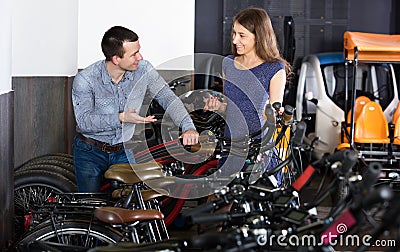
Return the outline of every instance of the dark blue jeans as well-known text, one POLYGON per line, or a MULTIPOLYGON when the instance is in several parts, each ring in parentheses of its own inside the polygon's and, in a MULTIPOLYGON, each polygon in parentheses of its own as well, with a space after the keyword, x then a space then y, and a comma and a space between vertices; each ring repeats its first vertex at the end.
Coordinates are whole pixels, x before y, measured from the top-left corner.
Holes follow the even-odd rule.
POLYGON ((108 153, 104 152, 99 148, 91 145, 83 141, 75 135, 73 147, 73 155, 75 172, 78 189, 79 192, 99 192, 104 182, 104 174, 111 164, 125 163, 129 163, 129 161, 134 161, 133 150, 127 150, 123 149, 117 152, 108 153), (127 156, 129 154, 129 160, 127 156))

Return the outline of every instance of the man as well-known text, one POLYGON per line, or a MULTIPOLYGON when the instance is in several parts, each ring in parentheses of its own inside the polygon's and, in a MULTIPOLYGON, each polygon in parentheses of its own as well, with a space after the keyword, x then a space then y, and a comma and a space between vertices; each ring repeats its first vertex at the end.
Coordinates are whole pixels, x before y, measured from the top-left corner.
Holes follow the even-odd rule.
POLYGON ((79 72, 74 78, 72 93, 72 99, 77 126, 77 135, 75 136, 73 149, 75 172, 79 192, 98 192, 101 186, 104 173, 110 165, 118 163, 129 163, 126 151, 130 160, 134 162, 132 150, 124 149, 123 142, 130 139, 137 124, 151 123, 157 120, 152 116, 143 117, 138 114, 147 90, 169 113, 175 124, 181 128, 183 133, 181 137, 184 145, 192 145, 198 142, 198 134, 192 121, 179 98, 174 94, 164 80, 157 72, 151 64, 144 59, 140 53, 140 44, 136 33, 124 27, 116 26, 106 31, 101 42, 102 51, 106 59, 98 61, 79 72))

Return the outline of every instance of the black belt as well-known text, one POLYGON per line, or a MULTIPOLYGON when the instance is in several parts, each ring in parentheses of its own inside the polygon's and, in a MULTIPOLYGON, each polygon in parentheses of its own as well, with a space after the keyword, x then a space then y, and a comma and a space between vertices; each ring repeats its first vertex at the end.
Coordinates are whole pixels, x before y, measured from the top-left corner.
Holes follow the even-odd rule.
POLYGON ((85 142, 100 149, 104 152, 108 153, 117 152, 123 149, 123 145, 122 143, 113 145, 93 139, 89 138, 86 137, 81 134, 78 133, 77 135, 79 138, 80 139, 85 142))

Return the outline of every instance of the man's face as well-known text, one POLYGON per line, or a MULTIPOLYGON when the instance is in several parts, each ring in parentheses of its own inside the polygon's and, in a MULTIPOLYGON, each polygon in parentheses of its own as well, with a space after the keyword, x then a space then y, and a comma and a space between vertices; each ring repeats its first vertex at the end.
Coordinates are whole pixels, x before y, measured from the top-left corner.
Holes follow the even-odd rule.
POLYGON ((139 41, 134 41, 136 42, 125 42, 123 43, 123 47, 125 52, 123 57, 121 58, 117 58, 119 59, 118 64, 120 68, 125 70, 128 71, 128 70, 132 71, 137 69, 139 61, 143 59, 143 58, 139 51, 140 49, 140 45, 139 41))

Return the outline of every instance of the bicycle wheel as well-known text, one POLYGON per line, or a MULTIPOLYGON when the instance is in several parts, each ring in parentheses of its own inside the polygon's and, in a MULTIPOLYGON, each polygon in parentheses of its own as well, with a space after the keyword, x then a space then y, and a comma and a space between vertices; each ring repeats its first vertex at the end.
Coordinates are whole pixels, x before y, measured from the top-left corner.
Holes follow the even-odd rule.
POLYGON ((17 237, 22 234, 25 230, 24 224, 25 222, 24 216, 37 207, 41 205, 48 200, 54 198, 57 193, 77 192, 77 188, 76 184, 61 175, 54 172, 35 170, 27 170, 16 173, 14 179, 14 201, 15 223, 15 233, 17 237))
POLYGON ((20 240, 16 242, 15 249, 18 251, 31 251, 30 248, 37 242, 46 242, 79 247, 87 249, 102 246, 106 246, 117 243, 123 239, 123 234, 109 226, 104 225, 100 223, 81 220, 65 220, 54 225, 51 222, 46 225, 40 226, 23 236, 20 240))
POLYGON ((45 158, 40 158, 29 161, 24 164, 20 166, 15 168, 14 171, 17 171, 24 168, 28 166, 37 165, 43 165, 41 164, 48 165, 53 165, 61 167, 73 173, 74 173, 74 167, 72 163, 73 161, 68 160, 68 158, 62 157, 55 157, 49 158, 51 157, 47 157, 45 158))

